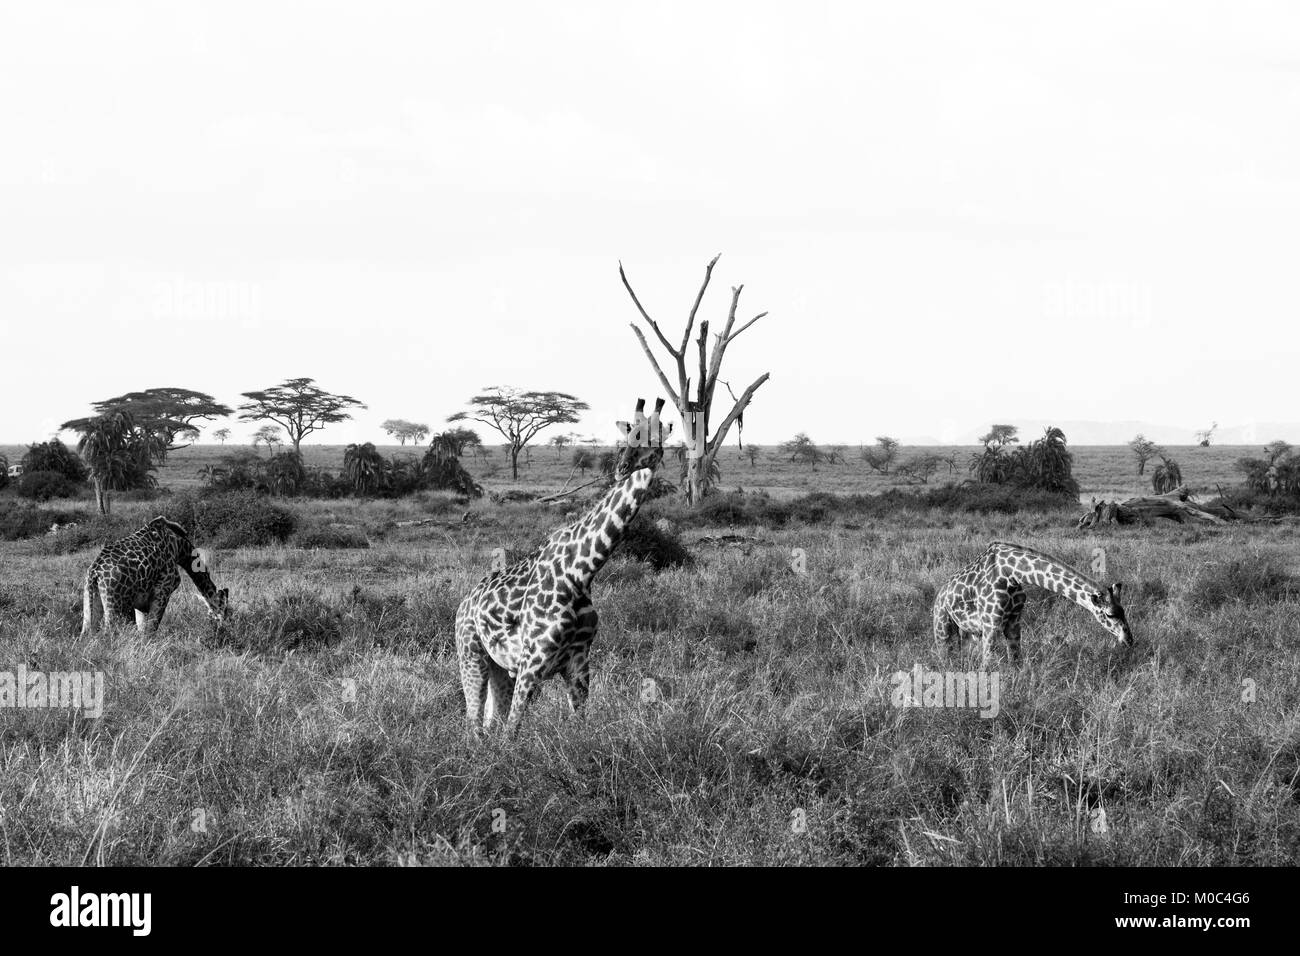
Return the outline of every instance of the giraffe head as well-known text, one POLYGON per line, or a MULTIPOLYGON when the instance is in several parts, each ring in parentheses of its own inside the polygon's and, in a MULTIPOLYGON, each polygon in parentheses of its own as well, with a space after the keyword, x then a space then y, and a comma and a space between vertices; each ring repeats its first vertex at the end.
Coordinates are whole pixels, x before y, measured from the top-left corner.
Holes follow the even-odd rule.
POLYGON ((654 470, 662 460, 664 439, 673 430, 670 423, 666 431, 659 419, 660 412, 665 403, 663 398, 658 398, 652 415, 648 419, 644 414, 645 399, 638 399, 633 423, 622 422, 616 423, 625 436, 625 443, 618 451, 614 469, 614 482, 621 482, 642 469, 654 470))
POLYGON ((208 612, 210 618, 218 627, 226 621, 230 605, 228 588, 221 588, 216 591, 208 602, 208 612))
POLYGON ((1116 583, 1090 595, 1090 609, 1098 622, 1107 630, 1114 635, 1120 645, 1131 648, 1135 642, 1121 602, 1122 583, 1116 583))

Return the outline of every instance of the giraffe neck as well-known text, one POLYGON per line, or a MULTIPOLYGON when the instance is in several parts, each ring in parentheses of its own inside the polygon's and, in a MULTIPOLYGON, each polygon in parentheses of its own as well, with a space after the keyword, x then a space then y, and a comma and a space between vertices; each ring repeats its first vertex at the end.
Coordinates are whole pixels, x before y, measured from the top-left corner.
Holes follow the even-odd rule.
POLYGON ((1039 552, 1019 546, 1005 546, 1000 563, 1021 582, 1032 584, 1067 598, 1090 611, 1095 611, 1092 596, 1101 592, 1102 588, 1097 582, 1066 564, 1039 552))
POLYGON ((571 527, 571 539, 563 550, 562 572, 577 584, 585 588, 616 549, 645 498, 653 472, 649 469, 641 469, 615 484, 590 510, 571 527))
POLYGON ((197 558, 195 554, 195 550, 188 539, 178 537, 176 541, 176 551, 175 560, 177 565, 191 580, 207 604, 212 607, 218 590, 209 573, 206 569, 200 570, 195 567, 197 558))

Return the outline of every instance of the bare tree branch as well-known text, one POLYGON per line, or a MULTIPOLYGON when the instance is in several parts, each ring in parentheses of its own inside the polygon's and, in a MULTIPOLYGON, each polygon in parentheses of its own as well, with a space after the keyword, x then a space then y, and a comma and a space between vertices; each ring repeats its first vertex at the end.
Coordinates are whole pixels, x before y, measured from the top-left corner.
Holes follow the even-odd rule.
POLYGON ((704 466, 707 470, 708 464, 716 455, 730 427, 744 410, 759 387, 770 377, 770 373, 765 372, 744 391, 720 426, 716 431, 713 439, 710 443, 704 466))
POLYGON ((680 405, 680 398, 669 382, 652 352, 642 332, 635 324, 631 324, 631 328, 638 339, 646 355, 650 361, 663 386, 675 405, 680 405))
POLYGON ((743 331, 768 314, 766 311, 757 315, 727 337, 727 342, 729 343, 741 334, 743 331))
POLYGON ((710 280, 712 271, 720 257, 719 253, 708 263, 703 281, 689 315, 679 351, 684 353, 694 324, 697 312, 710 280))
POLYGON ((656 322, 651 319, 639 300, 627 279, 620 260, 619 272, 622 282, 644 319, 652 328, 665 348, 675 357, 680 357, 680 352, 674 349, 663 334, 656 322))

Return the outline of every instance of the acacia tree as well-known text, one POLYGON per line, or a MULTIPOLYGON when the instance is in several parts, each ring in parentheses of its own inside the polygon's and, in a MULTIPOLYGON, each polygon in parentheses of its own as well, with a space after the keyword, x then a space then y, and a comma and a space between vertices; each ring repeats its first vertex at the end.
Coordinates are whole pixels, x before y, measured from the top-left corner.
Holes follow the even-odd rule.
POLYGON ((1005 446, 1019 442, 1017 426, 1002 424, 993 424, 988 433, 980 437, 979 441, 984 445, 985 449, 1001 450, 1005 446))
POLYGON ((889 436, 877 436, 876 441, 876 446, 872 448, 864 448, 861 453, 862 460, 873 470, 887 476, 898 455, 899 443, 897 439, 889 436))
POLYGON ((212 437, 218 440, 223 446, 229 438, 231 434, 231 430, 224 427, 213 432, 212 437))
POLYGON ((914 456, 898 464, 895 471, 897 476, 907 483, 912 484, 927 484, 945 462, 943 457, 935 453, 923 453, 914 456))
POLYGON ((569 394, 556 391, 524 391, 511 387, 493 386, 467 401, 472 410, 455 413, 447 419, 448 423, 469 420, 477 421, 495 430, 505 438, 511 462, 512 479, 518 479, 518 456, 541 430, 558 424, 575 423, 579 420, 579 412, 590 408, 586 403, 569 394))
POLYGON ((255 451, 259 444, 266 444, 271 455, 274 456, 274 446, 282 441, 281 433, 279 427, 272 425, 265 425, 258 429, 253 435, 253 439, 252 443, 255 451))
POLYGON ((439 455, 449 455, 457 458, 461 457, 467 448, 473 450, 482 446, 481 438, 471 429, 463 427, 452 428, 437 434, 431 439, 430 448, 437 448, 439 455))
POLYGON ((382 423, 382 428, 389 436, 397 438, 403 447, 408 439, 413 441, 416 445, 430 433, 429 425, 422 423, 417 423, 401 419, 388 419, 382 423))
POLYGON ((1137 434, 1128 444, 1137 461, 1137 475, 1144 476, 1146 463, 1160 453, 1160 449, 1158 445, 1141 434, 1137 434))
POLYGON ((818 463, 826 459, 826 454, 820 450, 813 440, 805 433, 801 432, 780 445, 779 449, 782 454, 789 454, 791 462, 810 465, 814 471, 818 463))
POLYGON ((573 451, 572 460, 573 467, 579 469, 583 477, 585 477, 586 472, 592 467, 595 461, 593 454, 588 449, 578 448, 573 451))
POLYGON ((708 352, 708 320, 701 320, 697 337, 698 369, 693 398, 687 367, 687 352, 697 313, 710 281, 713 269, 720 256, 715 256, 707 265, 705 275, 690 312, 679 344, 675 347, 649 315, 632 288, 620 262, 619 271, 620 279, 640 314, 674 362, 677 380, 675 388, 664 372, 640 328, 633 322, 631 327, 660 381, 679 412, 688 449, 683 487, 689 503, 699 503, 709 476, 716 470, 716 458, 732 425, 743 428, 743 415, 758 388, 771 376, 766 372, 753 381, 738 398, 733 396, 733 405, 716 428, 712 428, 712 407, 726 349, 741 333, 767 314, 762 312, 735 329, 736 315, 743 285, 733 287, 729 312, 722 332, 714 335, 712 352, 708 352))
MULTIPOLYGON (((64 422, 59 428, 78 432, 84 436, 89 430, 102 428, 106 417, 123 412, 131 423, 134 435, 131 441, 137 445, 150 448, 151 460, 159 462, 165 460, 167 453, 186 447, 199 437, 198 423, 232 415, 232 409, 205 393, 177 387, 164 387, 142 390, 91 403, 96 415, 64 422)), ((124 419, 115 419, 119 426, 124 419)))
POLYGON ((549 439, 547 443, 555 448, 556 454, 556 459, 559 460, 565 448, 572 444, 575 436, 571 433, 564 433, 556 435, 549 439))
POLYGON ((270 421, 284 427, 296 455, 300 455, 300 443, 306 435, 323 428, 327 425, 351 419, 350 409, 365 409, 365 404, 347 395, 329 393, 316 386, 313 378, 301 377, 287 380, 281 384, 265 390, 240 393, 250 401, 239 406, 240 419, 252 421, 270 421))

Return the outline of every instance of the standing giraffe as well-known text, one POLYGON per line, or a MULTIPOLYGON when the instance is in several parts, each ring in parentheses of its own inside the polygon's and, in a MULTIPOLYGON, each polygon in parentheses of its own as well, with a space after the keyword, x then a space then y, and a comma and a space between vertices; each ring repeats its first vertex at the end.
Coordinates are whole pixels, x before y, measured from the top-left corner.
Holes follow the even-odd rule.
POLYGON ((228 606, 229 589, 217 589, 201 558, 191 544, 185 528, 159 515, 141 529, 104 546, 84 578, 82 636, 94 630, 97 606, 102 603, 103 623, 111 625, 134 614, 137 627, 141 632, 157 632, 171 595, 181 583, 178 569, 183 569, 196 586, 208 607, 210 616, 219 623, 223 620, 228 606))
POLYGON ((966 632, 982 639, 982 667, 987 664, 993 640, 1000 634, 1005 638, 1013 662, 1020 659, 1020 620, 1026 599, 1024 585, 1035 585, 1068 598, 1090 612, 1100 625, 1116 637, 1119 645, 1131 648, 1135 642, 1120 601, 1122 585, 1104 586, 1055 558, 1027 547, 1005 542, 992 542, 975 561, 948 581, 937 594, 933 606, 933 626, 935 642, 951 650, 953 639, 966 632))
POLYGON ((534 553, 508 567, 490 572, 462 601, 456 615, 456 644, 468 725, 473 732, 490 726, 505 711, 507 733, 514 734, 524 713, 546 679, 558 673, 565 682, 572 712, 581 713, 589 690, 589 649, 599 624, 589 593, 592 579, 610 557, 647 496, 655 470, 663 455, 663 432, 656 419, 665 401, 658 399, 652 419, 643 416, 644 400, 638 401, 635 432, 625 423, 619 423, 629 437, 616 462, 613 486, 580 519, 554 532, 534 553), (643 430, 648 421, 658 434, 643 430))

